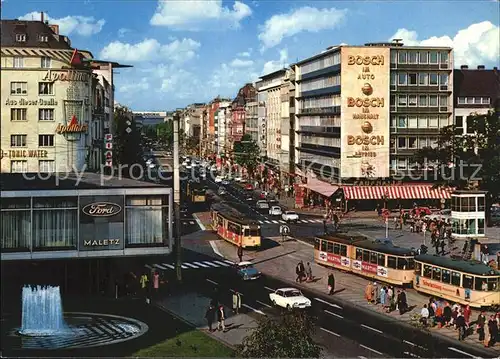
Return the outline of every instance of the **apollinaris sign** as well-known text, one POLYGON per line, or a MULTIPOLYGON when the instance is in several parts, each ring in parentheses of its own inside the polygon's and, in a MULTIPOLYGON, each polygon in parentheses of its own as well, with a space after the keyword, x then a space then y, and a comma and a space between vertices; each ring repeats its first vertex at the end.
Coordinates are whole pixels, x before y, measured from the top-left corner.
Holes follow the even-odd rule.
POLYGON ((389 144, 390 90, 389 86, 390 78, 390 70, 389 66, 390 48, 352 47, 342 47, 341 54, 341 84, 342 88, 341 121, 341 139, 342 143, 341 158, 341 178, 380 178, 389 177, 389 144))

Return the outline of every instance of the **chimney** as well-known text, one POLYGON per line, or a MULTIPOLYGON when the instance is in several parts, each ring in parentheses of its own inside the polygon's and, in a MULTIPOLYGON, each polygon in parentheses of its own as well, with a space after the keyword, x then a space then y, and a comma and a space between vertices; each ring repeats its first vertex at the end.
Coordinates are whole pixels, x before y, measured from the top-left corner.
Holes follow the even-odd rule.
POLYGON ((464 70, 468 69, 468 65, 461 65, 460 69, 463 70, 464 70))
POLYGON ((41 20, 40 20, 43 24, 44 22, 44 12, 41 12, 40 14, 41 20))
POLYGON ((478 65, 477 68, 477 70, 484 70, 485 69, 485 65, 478 65))
POLYGON ((59 35, 59 26, 60 25, 53 24, 49 25, 49 26, 54 33, 54 34, 59 35))

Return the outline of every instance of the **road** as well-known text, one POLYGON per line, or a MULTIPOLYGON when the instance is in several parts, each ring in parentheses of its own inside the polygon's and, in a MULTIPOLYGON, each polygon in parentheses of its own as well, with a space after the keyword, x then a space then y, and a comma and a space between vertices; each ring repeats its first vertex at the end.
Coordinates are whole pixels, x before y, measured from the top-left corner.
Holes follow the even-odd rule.
MULTIPOLYGON (((346 357, 447 357, 461 358, 489 357, 479 348, 460 343, 450 338, 439 338, 404 325, 395 325, 382 314, 363 309, 356 305, 338 301, 335 298, 304 289, 303 294, 312 301, 311 315, 316 318, 316 338, 327 350, 331 355, 346 357)), ((281 309, 273 308, 269 299, 269 293, 279 288, 290 287, 290 284, 275 278, 266 276, 254 281, 244 282, 235 277, 231 261, 191 251, 184 250, 183 265, 184 281, 189 284, 189 288, 194 288, 209 297, 216 287, 221 295, 220 299, 226 306, 231 307, 233 290, 238 290, 242 295, 243 311, 257 317, 276 317, 282 313, 281 309)), ((147 269, 156 268, 170 276, 174 275, 173 262, 164 261, 166 263, 149 263, 147 269)))

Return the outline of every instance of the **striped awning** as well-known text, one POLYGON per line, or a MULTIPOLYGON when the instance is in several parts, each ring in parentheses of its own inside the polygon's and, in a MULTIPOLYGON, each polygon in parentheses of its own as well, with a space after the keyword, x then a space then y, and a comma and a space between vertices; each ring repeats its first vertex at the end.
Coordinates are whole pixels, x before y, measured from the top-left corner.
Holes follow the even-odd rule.
POLYGON ((388 199, 450 199, 452 190, 448 188, 434 188, 429 185, 405 185, 403 186, 343 186, 344 195, 346 200, 368 200, 383 199, 385 196, 388 199))

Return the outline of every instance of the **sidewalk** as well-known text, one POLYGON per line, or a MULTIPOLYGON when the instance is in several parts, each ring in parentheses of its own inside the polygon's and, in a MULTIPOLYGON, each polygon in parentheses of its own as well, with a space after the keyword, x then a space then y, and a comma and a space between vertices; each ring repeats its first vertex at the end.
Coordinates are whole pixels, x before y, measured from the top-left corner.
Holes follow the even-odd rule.
MULTIPOLYGON (((331 270, 314 263, 312 245, 301 242, 286 242, 278 246, 262 252, 246 252, 243 260, 249 260, 254 262, 257 269, 270 276, 276 277, 295 286, 303 287, 324 294, 327 289, 327 277, 331 270), (297 284, 295 280, 295 266, 299 260, 311 263, 313 275, 320 280, 313 283, 297 284)), ((402 321, 410 324, 412 315, 419 314, 424 304, 428 304, 429 297, 422 295, 411 289, 406 292, 409 305, 415 308, 402 315, 394 311, 388 314, 379 306, 368 303, 364 297, 364 291, 369 281, 361 277, 334 270, 336 282, 336 299, 353 303, 358 306, 377 312, 396 321, 402 321)), ((233 246, 220 240, 217 244, 220 252, 229 260, 237 261, 233 246)), ((458 333, 454 329, 444 328, 439 329, 435 328, 429 329, 433 335, 442 335, 458 340, 458 333)), ((478 341, 478 333, 468 335, 464 342, 471 345, 485 347, 478 341)), ((500 342, 491 350, 493 356, 500 356, 500 342)), ((479 314, 478 310, 472 310, 471 320, 475 321, 479 314)), ((486 313, 489 315, 494 313, 486 313)))

